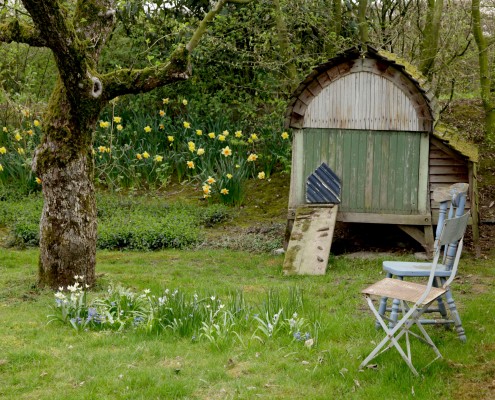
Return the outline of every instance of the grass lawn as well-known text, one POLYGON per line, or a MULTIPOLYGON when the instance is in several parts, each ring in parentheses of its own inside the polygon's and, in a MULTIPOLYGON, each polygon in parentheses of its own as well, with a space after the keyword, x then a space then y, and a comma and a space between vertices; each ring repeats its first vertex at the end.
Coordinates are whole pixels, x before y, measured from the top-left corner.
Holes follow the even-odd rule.
POLYGON ((381 259, 361 260, 343 256, 332 259, 327 275, 320 277, 283 277, 281 270, 283 257, 226 250, 139 252, 98 252, 99 286, 93 296, 104 292, 110 282, 120 283, 136 290, 150 289, 154 292, 178 288, 190 293, 206 292, 224 296, 231 290, 242 289, 249 303, 260 303, 270 288, 279 290, 282 295, 295 286, 303 290, 306 304, 321 322, 316 346, 311 348, 284 338, 276 338, 262 343, 247 335, 229 345, 218 348, 207 341, 193 341, 168 334, 152 335, 129 330, 125 332, 76 332, 68 326, 46 323, 54 302, 53 292, 33 290, 36 277, 37 250, 0 250, 0 398, 7 399, 268 399, 407 399, 487 399, 495 397, 495 320, 493 316, 495 309, 495 264, 491 259, 475 260, 466 255, 461 262, 459 278, 454 284, 454 293, 468 337, 467 344, 461 344, 453 331, 435 327, 426 327, 444 357, 424 369, 434 355, 424 344, 413 342, 413 361, 422 375, 416 379, 394 349, 377 358, 378 369, 357 370, 361 361, 382 337, 382 331, 375 331, 373 318, 359 292, 361 288, 381 277, 381 259))

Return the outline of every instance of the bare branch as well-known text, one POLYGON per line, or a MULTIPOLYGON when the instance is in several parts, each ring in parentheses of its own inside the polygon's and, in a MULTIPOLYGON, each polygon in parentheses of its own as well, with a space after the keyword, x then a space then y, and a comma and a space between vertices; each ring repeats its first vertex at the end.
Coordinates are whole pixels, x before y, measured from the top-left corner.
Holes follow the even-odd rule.
POLYGON ((0 42, 10 43, 13 42, 24 43, 34 47, 46 47, 46 41, 41 37, 39 32, 31 25, 17 19, 12 19, 7 21, 0 24, 0 42))

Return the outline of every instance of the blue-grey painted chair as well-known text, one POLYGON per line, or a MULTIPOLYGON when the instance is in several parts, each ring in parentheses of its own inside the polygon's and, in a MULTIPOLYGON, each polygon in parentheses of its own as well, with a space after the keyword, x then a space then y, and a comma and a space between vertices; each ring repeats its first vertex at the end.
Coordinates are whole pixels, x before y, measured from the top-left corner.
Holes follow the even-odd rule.
POLYGON ((373 284, 362 291, 371 310, 385 333, 385 337, 377 344, 375 348, 361 363, 360 369, 365 368, 371 360, 394 346, 414 374, 418 376, 418 372, 412 363, 410 337, 415 337, 432 348, 436 355, 435 360, 442 357, 438 349, 423 326, 423 314, 429 310, 431 304, 447 293, 450 285, 455 277, 462 251, 463 239, 469 216, 469 212, 461 216, 445 219, 441 225, 439 237, 435 241, 434 257, 428 272, 428 280, 427 285, 388 277, 373 284), (385 297, 396 299, 400 305, 401 317, 392 328, 386 323, 388 319, 384 314, 380 314, 373 299, 385 297), (437 268, 441 266, 439 262, 442 255, 442 248, 445 248, 444 259, 450 243, 457 243, 456 250, 453 257, 451 274, 441 287, 434 287, 437 268), (406 344, 405 351, 400 343, 401 338, 405 338, 406 344), (412 330, 413 326, 417 328, 412 330))
MULTIPOLYGON (((467 193, 469 185, 465 183, 459 183, 443 188, 437 188, 433 194, 433 199, 440 204, 438 222, 436 232, 436 240, 440 237, 445 219, 463 215, 465 206, 467 193)), ((443 296, 438 297, 437 302, 438 308, 431 308, 426 311, 430 313, 435 312, 440 313, 441 318, 429 319, 423 319, 422 324, 454 324, 461 341, 466 342, 466 337, 459 314, 452 295, 450 287, 443 296), (446 299, 451 315, 449 319, 444 299, 446 299)), ((432 262, 415 262, 383 261, 383 269, 389 278, 395 277, 401 280, 405 277, 428 277, 432 266, 432 262)), ((458 244, 456 241, 448 244, 445 249, 443 261, 436 268, 433 285, 440 288, 452 274, 452 267, 458 244)), ((387 308, 387 304, 388 298, 384 297, 381 300, 378 313, 384 315, 389 312, 389 325, 393 326, 396 322, 398 318, 399 308, 399 300, 394 298, 391 308, 387 308)), ((434 245, 439 245, 437 240, 434 245)), ((380 324, 377 322, 377 329, 380 324)))

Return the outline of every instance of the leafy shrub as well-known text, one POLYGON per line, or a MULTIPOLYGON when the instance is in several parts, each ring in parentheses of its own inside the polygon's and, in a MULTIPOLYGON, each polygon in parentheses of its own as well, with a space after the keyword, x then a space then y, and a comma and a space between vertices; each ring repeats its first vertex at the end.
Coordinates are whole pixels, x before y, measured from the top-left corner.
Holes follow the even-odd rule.
MULTIPOLYGON (((201 226, 211 226, 228 218, 230 211, 225 205, 215 205, 200 207, 196 205, 181 203, 170 204, 156 198, 140 198, 126 197, 104 194, 99 194, 97 199, 98 233, 97 247, 101 249, 120 249, 153 250, 164 248, 182 248, 196 244, 202 239, 201 226)), ((39 224, 43 201, 40 196, 30 196, 21 201, 16 199, 12 200, 0 201, 0 226, 10 226, 10 245, 19 246, 25 245, 36 246, 39 242, 39 224)))
POLYGON ((98 228, 98 247, 104 249, 117 249, 126 248, 138 250, 154 250, 164 248, 182 248, 197 243, 200 239, 200 230, 195 216, 185 212, 180 212, 174 211, 162 216, 156 217, 151 214, 136 210, 131 214, 126 213, 125 211, 118 211, 109 218, 102 221, 98 228))

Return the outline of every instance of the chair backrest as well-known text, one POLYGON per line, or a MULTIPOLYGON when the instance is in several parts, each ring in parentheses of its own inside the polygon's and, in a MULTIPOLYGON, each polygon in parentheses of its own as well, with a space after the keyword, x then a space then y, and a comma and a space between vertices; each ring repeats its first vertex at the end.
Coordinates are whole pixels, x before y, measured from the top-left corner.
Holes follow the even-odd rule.
POLYGON ((469 218, 470 213, 468 212, 461 216, 458 216, 444 220, 441 229, 440 237, 436 240, 434 260, 433 261, 430 273, 427 287, 418 302, 420 303, 427 297, 431 290, 435 276, 436 269, 442 252, 442 247, 445 247, 445 253, 449 251, 449 243, 455 243, 456 250, 452 262, 452 267, 450 276, 443 286, 445 288, 449 286, 455 277, 463 247, 463 238, 469 218))
POLYGON ((441 233, 437 245, 439 249, 438 254, 436 254, 434 262, 438 263, 441 253, 440 249, 444 247, 443 262, 444 264, 451 268, 451 274, 445 286, 448 286, 455 276, 462 251, 464 234, 469 220, 470 213, 469 211, 462 215, 447 219, 443 223, 441 233))
MULTIPOLYGON (((441 187, 436 189, 433 193, 433 199, 440 203, 438 222, 436 232, 436 240, 435 245, 438 245, 438 240, 442 232, 444 222, 446 218, 450 219, 454 217, 463 216, 465 207, 467 194, 469 186, 467 183, 457 183, 447 187, 441 187)), ((446 245, 442 262, 444 264, 450 269, 452 268, 454 259, 456 253, 458 240, 446 243, 446 245)))

